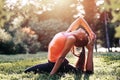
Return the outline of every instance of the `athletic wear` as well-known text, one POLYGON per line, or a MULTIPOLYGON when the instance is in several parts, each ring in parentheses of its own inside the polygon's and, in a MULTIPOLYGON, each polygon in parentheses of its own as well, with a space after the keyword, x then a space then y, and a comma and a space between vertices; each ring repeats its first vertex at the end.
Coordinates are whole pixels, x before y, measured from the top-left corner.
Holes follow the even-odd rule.
POLYGON ((62 51, 65 45, 66 37, 68 36, 65 36, 63 32, 59 32, 61 33, 56 34, 54 38, 52 40, 49 45, 48 52, 48 60, 52 62, 56 62, 60 55, 61 55, 61 51, 62 51))
MULTIPOLYGON (((25 70, 25 73, 33 71, 31 72, 34 72, 36 75, 36 73, 40 73, 45 72, 50 73, 53 68, 55 64, 56 63, 48 61, 48 63, 40 64, 36 65, 25 70)), ((75 67, 71 66, 67 60, 65 59, 63 63, 61 65, 57 72, 58 73, 65 73, 70 72, 77 73, 78 71, 75 67)))

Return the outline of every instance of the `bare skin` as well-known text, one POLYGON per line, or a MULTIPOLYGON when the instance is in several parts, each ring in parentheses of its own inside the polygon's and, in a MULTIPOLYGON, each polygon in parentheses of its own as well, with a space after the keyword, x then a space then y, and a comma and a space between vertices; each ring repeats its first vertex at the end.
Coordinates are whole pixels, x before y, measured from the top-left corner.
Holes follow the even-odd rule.
POLYGON ((74 21, 73 22, 67 30, 67 32, 73 31, 77 29, 80 25, 84 28, 82 29, 85 29, 89 35, 90 39, 90 43, 92 40, 95 40, 96 36, 95 34, 91 29, 87 22, 81 17, 78 18, 74 21))
MULTIPOLYGON (((93 41, 87 45, 85 46, 87 49, 88 50, 87 59, 85 54, 82 54, 83 56, 81 57, 83 59, 85 58, 85 62, 84 62, 84 65, 80 65, 81 64, 81 61, 84 61, 82 60, 80 61, 79 64, 78 63, 76 63, 76 68, 78 68, 79 66, 82 66, 81 70, 85 72, 92 73, 94 72, 94 67, 93 67, 93 48, 94 48, 94 41, 93 41), (84 56, 85 56, 85 57, 84 56), (84 58, 83 57, 84 57, 84 58)), ((79 54, 79 52, 75 49, 76 47, 73 47, 74 48, 74 53, 76 53, 79 54)), ((78 62, 78 61, 75 61, 78 62)), ((79 58, 78 59, 79 60, 79 58)), ((72 49, 73 50, 73 49, 72 49)))
MULTIPOLYGON (((57 60, 54 67, 53 67, 52 71, 50 72, 50 75, 54 75, 57 71, 61 65, 67 54, 68 54, 68 52, 71 50, 71 48, 73 47, 75 42, 76 42, 76 39, 74 35, 78 36, 77 35, 80 35, 80 33, 79 30, 77 30, 72 32, 66 32, 66 35, 70 35, 70 36, 67 37, 67 39, 66 39, 66 43, 65 43, 64 49, 62 50, 61 55, 57 60), (71 34, 71 35, 70 34, 71 34)), ((88 71, 93 71, 93 60, 92 60, 93 57, 92 56, 94 56, 92 54, 93 53, 93 50, 92 50, 93 48, 91 44, 89 44, 87 45, 87 49, 88 49, 88 59, 87 59, 87 67, 86 67, 86 70, 88 70, 88 71)))
POLYGON ((70 50, 71 48, 74 44, 75 40, 76 40, 74 36, 69 36, 66 41, 64 48, 61 53, 61 56, 60 56, 55 64, 55 65, 52 70, 50 74, 51 75, 55 74, 62 63, 65 58, 65 57, 70 50))

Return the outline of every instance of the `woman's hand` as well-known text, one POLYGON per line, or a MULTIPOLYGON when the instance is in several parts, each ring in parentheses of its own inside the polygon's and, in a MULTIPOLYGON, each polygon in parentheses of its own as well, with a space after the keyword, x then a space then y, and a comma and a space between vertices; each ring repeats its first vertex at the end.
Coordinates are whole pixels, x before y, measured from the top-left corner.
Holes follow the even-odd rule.
POLYGON ((95 41, 96 37, 96 34, 92 32, 92 33, 89 34, 90 39, 90 43, 95 41))

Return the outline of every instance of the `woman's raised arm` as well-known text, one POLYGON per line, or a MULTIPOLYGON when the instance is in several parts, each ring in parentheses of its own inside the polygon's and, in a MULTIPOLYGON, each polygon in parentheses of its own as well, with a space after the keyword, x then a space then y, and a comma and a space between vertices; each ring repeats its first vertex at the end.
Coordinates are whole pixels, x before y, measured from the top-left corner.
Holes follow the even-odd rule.
POLYGON ((86 30, 89 35, 90 39, 90 41, 95 39, 96 37, 95 33, 94 33, 88 24, 85 20, 86 19, 84 19, 81 17, 78 18, 74 21, 73 22, 67 30, 67 32, 73 31, 77 29, 80 25, 86 30))

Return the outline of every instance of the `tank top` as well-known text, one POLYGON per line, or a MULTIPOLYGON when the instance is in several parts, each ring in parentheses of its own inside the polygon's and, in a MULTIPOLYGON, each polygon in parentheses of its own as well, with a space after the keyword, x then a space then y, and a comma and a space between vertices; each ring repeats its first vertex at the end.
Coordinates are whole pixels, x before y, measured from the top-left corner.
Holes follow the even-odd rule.
POLYGON ((56 62, 60 55, 61 55, 61 51, 62 51, 65 45, 66 40, 67 36, 63 34, 65 33, 63 32, 59 32, 61 33, 56 34, 52 40, 49 45, 48 52, 48 60, 52 62, 56 62))

